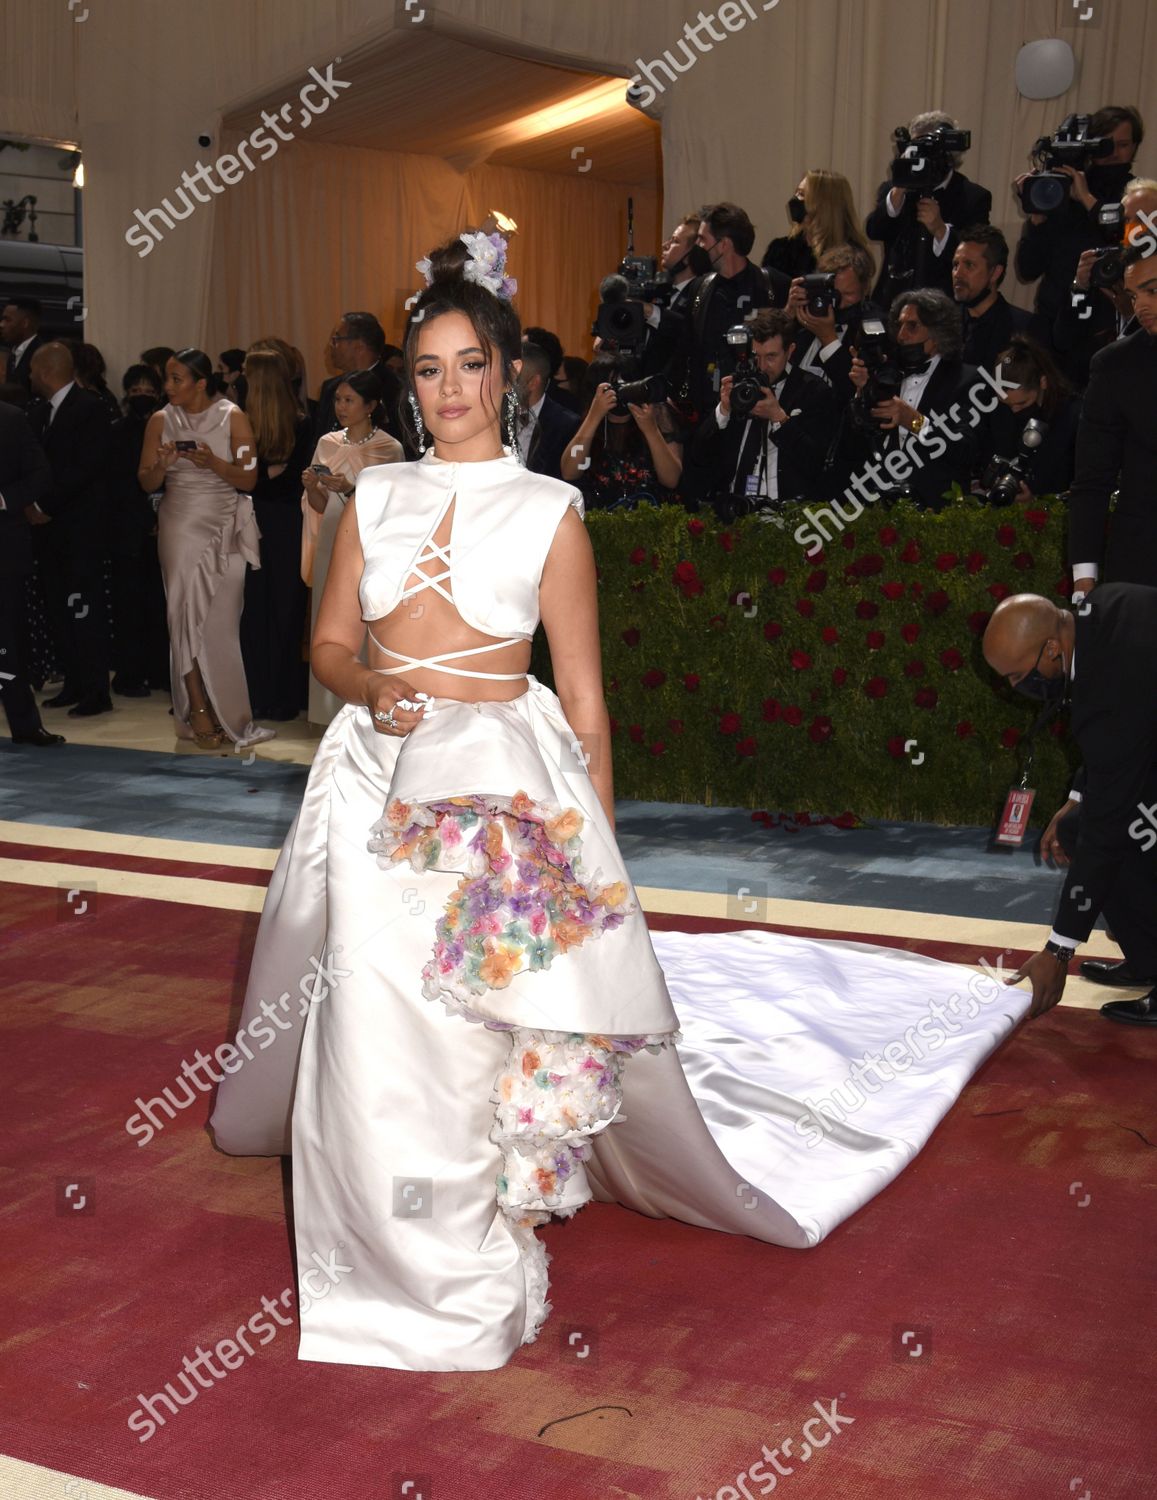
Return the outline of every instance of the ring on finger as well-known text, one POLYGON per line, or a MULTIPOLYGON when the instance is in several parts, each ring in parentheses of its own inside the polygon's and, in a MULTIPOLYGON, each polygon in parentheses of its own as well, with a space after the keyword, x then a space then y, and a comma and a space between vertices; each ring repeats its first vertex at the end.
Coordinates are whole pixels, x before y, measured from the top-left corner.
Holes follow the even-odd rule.
POLYGON ((397 725, 393 708, 384 713, 380 710, 374 712, 373 717, 376 721, 381 723, 387 728, 391 730, 396 729, 397 725))

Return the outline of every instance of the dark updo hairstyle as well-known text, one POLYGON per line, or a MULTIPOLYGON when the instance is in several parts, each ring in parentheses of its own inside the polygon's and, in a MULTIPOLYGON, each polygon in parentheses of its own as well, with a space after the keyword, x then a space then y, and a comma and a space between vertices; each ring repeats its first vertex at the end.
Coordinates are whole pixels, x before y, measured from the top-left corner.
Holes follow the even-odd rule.
POLYGON ((209 356, 203 351, 193 347, 189 347, 175 352, 170 356, 188 370, 195 380, 205 379, 206 383, 206 393, 209 398, 215 398, 224 392, 224 384, 216 374, 209 356))
POLYGON ((382 421, 385 396, 385 389, 383 381, 375 371, 371 369, 344 374, 337 381, 334 387, 335 396, 341 385, 348 385, 361 400, 370 406, 371 427, 382 427, 382 421))
POLYGON ((511 303, 479 284, 465 279, 463 269, 470 256, 469 248, 458 238, 429 252, 431 284, 420 294, 408 317, 403 342, 404 363, 407 386, 401 402, 401 418, 407 439, 417 451, 419 445, 409 397, 415 389, 414 373, 420 329, 442 314, 459 312, 469 319, 485 353, 486 375, 490 370, 492 351, 496 351, 501 360, 504 382, 513 389, 515 378, 513 361, 520 359, 522 339, 520 320, 511 303))

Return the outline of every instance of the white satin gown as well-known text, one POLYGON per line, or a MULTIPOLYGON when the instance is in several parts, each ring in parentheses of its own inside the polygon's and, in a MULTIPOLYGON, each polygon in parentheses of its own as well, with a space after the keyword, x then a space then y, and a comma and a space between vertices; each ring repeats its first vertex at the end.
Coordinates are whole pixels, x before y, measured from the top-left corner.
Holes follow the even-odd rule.
MULTIPOLYGON (((211 1120, 217 1144, 230 1154, 291 1154, 302 1359, 418 1370, 484 1370, 505 1364, 548 1316, 546 1257, 533 1227, 594 1198, 795 1249, 813 1246, 890 1182, 922 1146, 974 1071, 1025 1014, 1031 997, 974 971, 890 949, 745 932, 650 934, 571 726, 554 692, 530 676, 523 696, 498 704, 439 697, 406 738, 377 734, 365 706, 344 705, 319 745, 302 802, 270 881, 237 1038, 211 1120)), ((529 639, 538 623, 538 583, 558 522, 583 500, 572 487, 526 471, 509 451, 499 460, 453 465, 433 458, 364 470, 355 500, 365 562, 360 594, 367 622, 390 614, 417 562, 429 562, 439 522, 456 502, 438 581, 467 623, 496 638, 529 639)))

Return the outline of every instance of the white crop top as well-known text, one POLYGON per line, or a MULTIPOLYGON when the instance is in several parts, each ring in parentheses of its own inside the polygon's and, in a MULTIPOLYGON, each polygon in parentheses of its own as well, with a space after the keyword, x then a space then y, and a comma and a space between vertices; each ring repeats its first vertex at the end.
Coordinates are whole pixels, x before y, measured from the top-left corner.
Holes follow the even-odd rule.
POLYGON ((503 458, 474 462, 446 462, 428 451, 420 461, 367 467, 357 477, 355 508, 365 564, 358 589, 364 621, 386 618, 398 603, 428 587, 449 598, 464 622, 486 635, 507 638, 491 646, 419 660, 384 649, 404 664, 385 672, 401 672, 418 665, 470 677, 509 676, 440 666, 455 656, 470 656, 532 638, 539 621, 539 583, 554 535, 569 505, 585 515, 581 492, 564 482, 530 472, 505 448, 503 458), (452 499, 455 503, 450 538, 443 551, 432 542, 452 499), (418 561, 442 563, 429 578, 413 566, 418 561), (403 583, 412 574, 424 581, 403 593, 403 583))

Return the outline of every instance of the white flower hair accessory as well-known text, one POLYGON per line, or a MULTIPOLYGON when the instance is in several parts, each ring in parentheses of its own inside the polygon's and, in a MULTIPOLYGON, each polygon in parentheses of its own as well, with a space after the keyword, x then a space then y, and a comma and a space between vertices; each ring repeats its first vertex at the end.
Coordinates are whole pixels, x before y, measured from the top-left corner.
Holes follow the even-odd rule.
MULTIPOLYGON (((478 231, 462 233, 459 237, 470 253, 463 267, 463 278, 483 286, 504 300, 510 301, 517 292, 517 280, 505 274, 507 240, 497 232, 488 234, 478 231)), ((416 267, 422 274, 428 287, 432 282, 430 257, 424 257, 416 263, 416 267)))

